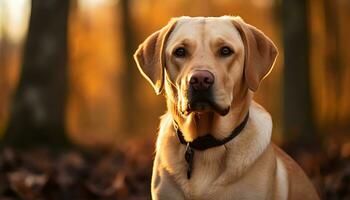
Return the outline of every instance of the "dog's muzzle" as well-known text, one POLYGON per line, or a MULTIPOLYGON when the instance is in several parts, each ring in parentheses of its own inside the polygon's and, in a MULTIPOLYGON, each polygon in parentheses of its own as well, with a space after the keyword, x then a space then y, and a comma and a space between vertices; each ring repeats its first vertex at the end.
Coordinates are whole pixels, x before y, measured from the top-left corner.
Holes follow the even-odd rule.
POLYGON ((187 98, 188 98, 188 104, 186 112, 188 113, 193 112, 205 112, 214 111, 220 114, 221 115, 225 115, 228 113, 229 109, 223 109, 219 107, 216 103, 214 99, 212 88, 213 85, 215 80, 214 75, 210 72, 206 70, 197 70, 192 73, 189 78, 189 86, 187 98))

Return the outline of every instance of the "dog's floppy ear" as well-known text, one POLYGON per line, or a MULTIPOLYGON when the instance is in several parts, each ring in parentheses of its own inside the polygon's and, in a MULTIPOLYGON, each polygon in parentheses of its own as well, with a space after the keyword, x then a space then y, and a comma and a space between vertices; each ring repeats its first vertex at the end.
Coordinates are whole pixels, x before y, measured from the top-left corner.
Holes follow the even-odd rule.
POLYGON ((255 91, 257 90, 261 81, 271 70, 276 59, 278 52, 276 47, 272 41, 257 28, 246 23, 239 17, 234 17, 232 21, 235 26, 239 32, 243 41, 245 49, 245 66, 244 73, 247 84, 250 90, 255 91))
POLYGON ((164 81, 164 72, 165 62, 164 47, 168 37, 175 26, 177 20, 172 19, 167 25, 160 30, 157 31, 151 35, 139 46, 134 55, 134 58, 141 73, 151 84, 155 90, 156 93, 159 94, 162 92, 164 81))

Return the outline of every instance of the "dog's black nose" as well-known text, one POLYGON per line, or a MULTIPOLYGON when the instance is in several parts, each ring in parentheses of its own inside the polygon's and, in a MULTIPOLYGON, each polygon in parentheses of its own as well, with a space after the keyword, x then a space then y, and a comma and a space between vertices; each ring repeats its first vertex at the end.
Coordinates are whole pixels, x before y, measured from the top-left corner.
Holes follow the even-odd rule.
POLYGON ((200 91, 207 90, 213 85, 214 81, 214 75, 210 72, 206 70, 196 70, 198 71, 194 71, 191 75, 189 81, 190 86, 193 87, 194 90, 200 91))

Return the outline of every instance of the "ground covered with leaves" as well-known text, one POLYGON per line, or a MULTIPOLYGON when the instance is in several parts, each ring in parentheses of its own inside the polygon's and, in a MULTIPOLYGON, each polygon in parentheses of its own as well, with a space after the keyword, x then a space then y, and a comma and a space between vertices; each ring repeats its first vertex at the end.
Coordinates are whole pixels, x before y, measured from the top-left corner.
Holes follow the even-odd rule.
MULTIPOLYGON (((21 199, 30 200, 70 200, 123 199, 138 200, 151 199, 150 194, 150 185, 153 151, 154 149, 152 140, 145 142, 129 144, 127 148, 121 148, 110 153, 101 152, 97 153, 95 152, 83 153, 78 150, 68 150, 58 153, 49 152, 47 149, 39 149, 27 151, 17 151, 11 148, 4 148, 0 153, 0 200, 9 200, 21 199)), ((333 150, 327 153, 317 155, 313 154, 299 154, 295 157, 309 175, 319 191, 323 199, 350 199, 350 158, 346 155, 345 157, 340 150, 333 150)))
POLYGON ((0 200, 13 200, 17 199, 30 200, 98 200, 121 199, 140 200, 151 199, 150 194, 150 185, 153 151, 153 142, 139 142, 136 144, 126 144, 127 148, 119 148, 112 152, 100 152, 92 151, 83 153, 78 150, 68 150, 57 153, 50 152, 46 149, 39 149, 27 151, 16 151, 11 148, 5 148, 0 153, 0 200))

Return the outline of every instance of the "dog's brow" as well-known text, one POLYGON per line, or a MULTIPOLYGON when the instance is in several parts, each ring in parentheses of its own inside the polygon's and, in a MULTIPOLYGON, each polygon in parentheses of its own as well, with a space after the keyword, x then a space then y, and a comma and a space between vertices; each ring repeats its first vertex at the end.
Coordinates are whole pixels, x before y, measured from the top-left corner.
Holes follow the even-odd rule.
POLYGON ((213 40, 215 44, 222 44, 229 43, 229 41, 228 40, 223 38, 224 37, 218 37, 213 40))
POLYGON ((234 46, 231 41, 228 40, 223 38, 224 37, 219 37, 215 38, 212 42, 212 45, 215 46, 222 46, 227 45, 231 47, 232 48, 234 48, 234 46))
POLYGON ((188 47, 193 46, 193 42, 192 39, 186 38, 184 38, 178 41, 174 42, 175 43, 171 45, 170 49, 172 49, 172 52, 175 48, 179 47, 184 46, 182 47, 190 48, 188 47))
POLYGON ((227 41, 221 37, 217 37, 215 40, 216 43, 224 43, 227 41))
POLYGON ((192 41, 190 40, 192 39, 186 38, 182 39, 177 45, 182 45, 187 46, 191 45, 192 41))

